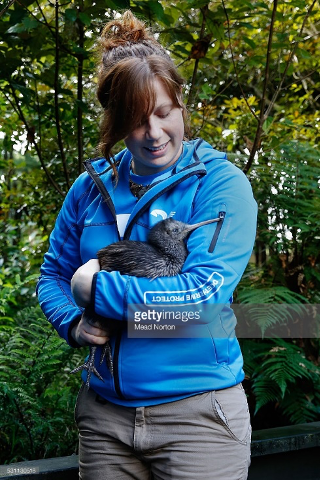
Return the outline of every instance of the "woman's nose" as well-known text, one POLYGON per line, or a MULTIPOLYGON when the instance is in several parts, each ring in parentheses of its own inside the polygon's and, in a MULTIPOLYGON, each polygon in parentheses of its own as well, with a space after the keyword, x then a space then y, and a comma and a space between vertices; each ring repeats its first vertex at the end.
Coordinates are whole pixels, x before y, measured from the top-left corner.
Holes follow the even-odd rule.
POLYGON ((147 124, 146 135, 148 139, 157 139, 161 137, 161 133, 162 133, 160 124, 159 119, 155 116, 150 116, 147 122, 147 124))

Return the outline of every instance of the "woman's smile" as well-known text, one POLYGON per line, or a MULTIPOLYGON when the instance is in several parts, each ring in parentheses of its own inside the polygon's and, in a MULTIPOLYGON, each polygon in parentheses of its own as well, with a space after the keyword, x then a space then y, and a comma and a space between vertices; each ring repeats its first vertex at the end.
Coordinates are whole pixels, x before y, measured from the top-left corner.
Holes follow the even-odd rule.
POLYGON ((159 146, 160 147, 145 147, 147 150, 153 153, 162 153, 167 146, 169 142, 169 141, 164 144, 159 146))

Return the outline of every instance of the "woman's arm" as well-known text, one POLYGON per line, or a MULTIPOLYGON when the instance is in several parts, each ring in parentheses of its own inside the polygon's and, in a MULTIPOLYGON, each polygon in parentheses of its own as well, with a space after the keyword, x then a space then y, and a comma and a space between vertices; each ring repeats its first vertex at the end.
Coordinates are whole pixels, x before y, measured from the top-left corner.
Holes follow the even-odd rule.
POLYGON ((86 331, 89 335, 97 332, 85 325, 83 314, 83 308, 75 301, 71 289, 71 279, 82 263, 80 252, 80 239, 82 230, 78 223, 79 200, 77 195, 79 191, 81 202, 86 200, 85 193, 89 190, 88 185, 83 183, 86 179, 85 174, 78 179, 69 191, 57 218, 54 229, 50 237, 50 245, 49 250, 45 255, 40 277, 37 286, 37 294, 40 306, 48 320, 62 337, 73 347, 78 347, 89 343, 90 338, 86 336, 86 331))
POLYGON ((89 306, 91 299, 92 279, 94 274, 100 271, 100 267, 98 259, 92 259, 77 269, 71 280, 71 290, 74 298, 77 304, 82 307, 86 307, 89 306))

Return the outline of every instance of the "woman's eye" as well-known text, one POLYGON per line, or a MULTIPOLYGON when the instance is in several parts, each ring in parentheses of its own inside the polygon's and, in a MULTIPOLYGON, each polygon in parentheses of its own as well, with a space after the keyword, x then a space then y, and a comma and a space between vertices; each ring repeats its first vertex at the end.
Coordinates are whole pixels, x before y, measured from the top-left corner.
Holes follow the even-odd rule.
POLYGON ((163 119, 168 117, 170 113, 170 110, 169 112, 165 113, 158 114, 159 118, 162 118, 163 119))

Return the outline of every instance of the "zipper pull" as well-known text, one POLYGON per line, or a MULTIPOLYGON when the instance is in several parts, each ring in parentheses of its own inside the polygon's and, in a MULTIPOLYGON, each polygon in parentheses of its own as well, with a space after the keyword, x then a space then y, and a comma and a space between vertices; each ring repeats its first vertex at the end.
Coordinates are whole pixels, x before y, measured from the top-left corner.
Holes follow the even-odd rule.
POLYGON ((226 213, 227 212, 221 211, 219 213, 219 221, 218 223, 212 239, 208 250, 209 253, 212 253, 215 247, 221 230, 226 213))

